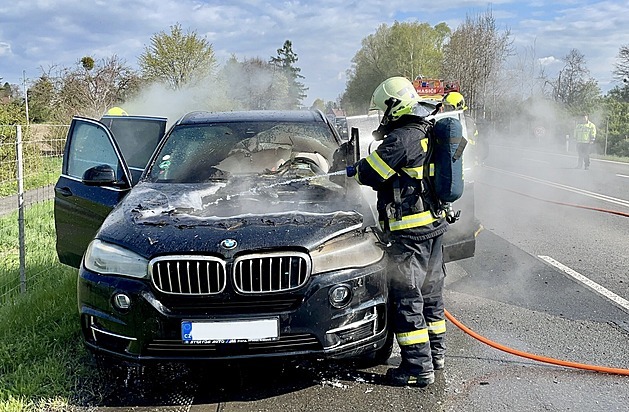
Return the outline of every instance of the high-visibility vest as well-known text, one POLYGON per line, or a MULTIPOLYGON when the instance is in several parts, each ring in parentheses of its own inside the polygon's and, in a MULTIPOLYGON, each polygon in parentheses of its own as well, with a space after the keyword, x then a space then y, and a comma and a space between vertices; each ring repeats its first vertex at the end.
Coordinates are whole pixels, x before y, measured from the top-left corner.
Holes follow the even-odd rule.
POLYGON ((589 121, 586 123, 577 124, 575 131, 575 138, 576 142, 581 143, 587 143, 594 140, 596 136, 596 126, 591 122, 589 121))

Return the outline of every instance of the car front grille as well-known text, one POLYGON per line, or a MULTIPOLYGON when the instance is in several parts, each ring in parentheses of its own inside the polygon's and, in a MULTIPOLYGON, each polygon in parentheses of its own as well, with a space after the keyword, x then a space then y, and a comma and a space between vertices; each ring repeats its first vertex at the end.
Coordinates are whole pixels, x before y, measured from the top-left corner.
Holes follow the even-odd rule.
POLYGON ((151 266, 151 276, 153 284, 159 291, 169 294, 190 295, 211 295, 220 293, 225 289, 226 283, 226 276, 225 263, 220 259, 212 257, 194 256, 169 256, 165 257, 159 257, 153 260, 151 266))
MULTIPOLYGON (((242 294, 264 294, 285 292, 300 288, 306 284, 309 279, 311 270, 311 264, 309 256, 303 252, 278 252, 249 254, 238 257, 231 266, 232 279, 235 290, 242 294)), ((220 258, 208 256, 164 256, 153 259, 150 266, 152 283, 157 290, 166 294, 202 296, 219 294, 224 291, 227 284, 227 262, 220 258)))
POLYGON ((233 273, 235 288, 242 293, 260 293, 283 292, 302 287, 307 281, 310 274, 310 260, 306 254, 294 252, 279 252, 281 253, 246 255, 235 260, 233 273))

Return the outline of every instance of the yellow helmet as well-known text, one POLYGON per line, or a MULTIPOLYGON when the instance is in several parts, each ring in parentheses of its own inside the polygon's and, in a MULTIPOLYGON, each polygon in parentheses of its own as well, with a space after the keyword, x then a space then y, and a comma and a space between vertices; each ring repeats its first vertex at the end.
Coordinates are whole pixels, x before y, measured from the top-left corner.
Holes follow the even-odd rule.
POLYGON ((128 114, 126 111, 119 107, 112 107, 107 111, 107 115, 122 116, 127 116, 128 114))
POLYGON ((407 79, 403 77, 391 77, 382 82, 375 90, 372 95, 370 106, 370 110, 378 109, 383 111, 387 110, 388 106, 387 102, 392 98, 397 99, 397 103, 392 106, 390 114, 392 120, 397 120, 401 115, 412 114, 413 108, 419 101, 419 97, 412 83, 407 79))
POLYGON ((464 98, 462 94, 458 92, 448 92, 444 97, 442 101, 443 105, 444 105, 446 110, 466 110, 467 108, 464 98))

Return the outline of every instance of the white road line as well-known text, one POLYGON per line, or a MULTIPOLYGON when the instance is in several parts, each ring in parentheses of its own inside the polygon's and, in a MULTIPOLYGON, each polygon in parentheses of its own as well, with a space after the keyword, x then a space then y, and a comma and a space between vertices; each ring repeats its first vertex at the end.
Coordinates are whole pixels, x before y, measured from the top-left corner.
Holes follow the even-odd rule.
POLYGON ((616 175, 616 176, 625 178, 629 178, 629 175, 617 174, 616 175))
POLYGON ((531 158, 524 158, 523 160, 527 161, 531 163, 538 163, 545 164, 549 164, 549 162, 544 160, 535 159, 531 158))
POLYGON ((629 201, 589 191, 582 189, 545 180, 502 169, 489 166, 484 167, 493 171, 514 176, 527 180, 543 184, 552 187, 587 196, 593 198, 623 206, 629 207, 629 201))
POLYGON ((617 295, 600 285, 570 268, 555 260, 548 256, 540 256, 538 257, 553 266, 559 269, 566 274, 596 292, 604 296, 625 311, 629 312, 629 301, 617 295))

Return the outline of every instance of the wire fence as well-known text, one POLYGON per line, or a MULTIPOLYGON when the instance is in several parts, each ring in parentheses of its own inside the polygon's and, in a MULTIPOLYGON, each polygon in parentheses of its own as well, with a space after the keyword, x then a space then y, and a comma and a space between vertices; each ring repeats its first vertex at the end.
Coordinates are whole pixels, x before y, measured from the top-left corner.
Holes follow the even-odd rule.
POLYGON ((60 174, 64 146, 68 129, 68 125, 0 125, 0 304, 7 304, 20 293, 24 293, 44 279, 51 266, 56 264, 53 199, 54 195, 54 185, 60 174))

